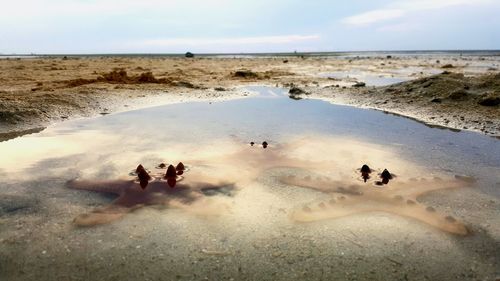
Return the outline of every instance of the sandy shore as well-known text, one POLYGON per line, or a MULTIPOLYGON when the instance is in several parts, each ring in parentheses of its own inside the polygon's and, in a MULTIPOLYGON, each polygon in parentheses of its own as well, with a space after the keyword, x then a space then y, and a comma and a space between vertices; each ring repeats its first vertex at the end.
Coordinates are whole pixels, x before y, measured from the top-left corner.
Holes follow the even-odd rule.
POLYGON ((227 99, 243 97, 248 94, 240 87, 246 85, 276 85, 290 88, 297 87, 304 92, 295 92, 293 98, 318 98, 337 103, 377 109, 409 117, 433 125, 443 126, 454 129, 479 131, 492 136, 500 136, 500 76, 498 69, 500 58, 494 57, 440 55, 424 56, 334 57, 262 57, 240 58, 203 57, 191 59, 176 57, 90 57, 8 59, 0 59, 0 141, 21 135, 40 131, 49 124, 79 117, 85 117, 162 104, 201 100, 210 102, 227 99), (369 86, 372 79, 384 82, 384 79, 405 82, 389 86, 369 86), (365 87, 358 82, 366 82, 365 87))

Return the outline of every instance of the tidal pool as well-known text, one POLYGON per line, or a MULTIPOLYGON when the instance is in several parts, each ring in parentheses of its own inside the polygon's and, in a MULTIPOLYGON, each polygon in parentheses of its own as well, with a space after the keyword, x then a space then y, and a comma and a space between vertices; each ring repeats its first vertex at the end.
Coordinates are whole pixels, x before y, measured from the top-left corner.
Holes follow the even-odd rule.
POLYGON ((217 103, 197 102, 164 106, 67 122, 50 127, 43 132, 0 143, 0 276, 2 280, 88 280, 92 279, 149 280, 291 280, 351 279, 355 280, 398 279, 419 280, 494 279, 498 273, 500 226, 499 220, 500 144, 499 140, 474 133, 432 128, 412 120, 375 111, 335 105, 317 100, 291 100, 282 88, 250 87, 248 91, 256 94, 248 98, 217 103), (181 161, 189 167, 176 189, 165 186, 167 192, 154 192, 163 183, 150 183, 149 197, 139 200, 141 189, 126 194, 126 205, 117 203, 115 195, 70 188, 69 181, 75 180, 96 191, 104 191, 115 183, 118 190, 135 179, 131 173, 139 163, 159 178, 166 171, 155 168, 160 163, 175 164, 181 161), (385 167, 397 177, 382 187, 373 184, 385 167), (357 169, 366 163, 374 170, 368 182, 363 182, 357 169), (74 218, 86 218, 84 227, 74 224, 74 218), (265 149, 260 145, 264 140, 270 145, 265 149), (186 194, 174 190, 190 190, 186 194))

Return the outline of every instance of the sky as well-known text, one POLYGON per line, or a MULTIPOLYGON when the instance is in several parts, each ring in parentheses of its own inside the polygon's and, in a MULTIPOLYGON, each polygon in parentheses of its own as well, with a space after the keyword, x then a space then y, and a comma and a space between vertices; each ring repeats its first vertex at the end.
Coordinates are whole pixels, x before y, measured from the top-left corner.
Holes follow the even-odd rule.
POLYGON ((7 54, 18 53, 59 54, 86 53, 184 53, 188 51, 196 53, 229 53, 353 51, 402 50, 500 50, 500 0, 354 0, 346 1, 324 0, 117 0, 0 0, 0 53, 7 54))

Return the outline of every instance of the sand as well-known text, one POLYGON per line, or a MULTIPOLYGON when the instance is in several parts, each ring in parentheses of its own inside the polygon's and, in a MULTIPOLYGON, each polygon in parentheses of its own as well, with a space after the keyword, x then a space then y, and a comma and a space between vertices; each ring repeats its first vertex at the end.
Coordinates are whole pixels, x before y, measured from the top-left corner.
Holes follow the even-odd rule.
POLYGON ((0 60, 0 141, 41 130, 50 124, 74 118, 94 116, 162 104, 202 100, 211 102, 233 98, 240 98, 249 94, 241 87, 247 85, 276 85, 289 88, 298 87, 305 92, 299 98, 317 98, 337 103, 377 109, 413 118, 431 125, 442 126, 454 129, 478 131, 493 136, 500 136, 500 106, 495 104, 499 100, 500 78, 498 70, 500 58, 493 56, 463 56, 446 54, 421 56, 323 57, 197 57, 193 58, 169 57, 50 57, 0 60), (394 81, 412 80, 391 86, 370 87, 370 79, 394 81), (366 87, 356 87, 358 82, 368 82, 366 87))
MULTIPOLYGON (((199 148, 203 143, 155 145, 134 135, 119 142, 124 148, 133 144, 146 146, 149 154, 140 158, 133 149, 113 153, 115 166, 109 164, 101 153, 110 153, 106 145, 116 136, 105 131, 98 138, 85 129, 77 137, 67 136, 85 144, 86 152, 77 145, 73 147, 77 153, 64 151, 64 146, 47 136, 29 147, 30 137, 2 143, 15 156, 2 161, 0 189, 0 279, 5 280, 375 280, 497 280, 499 275, 498 221, 499 199, 483 193, 484 189, 464 188, 451 192, 444 190, 420 197, 418 201, 465 221, 473 233, 465 237, 452 235, 411 219, 385 212, 374 212, 314 223, 298 223, 290 220, 291 212, 302 205, 324 199, 324 195, 284 184, 279 178, 291 175, 300 175, 301 171, 282 167, 263 171, 256 180, 245 184, 230 201, 232 209, 216 218, 199 217, 183 210, 157 207, 139 208, 124 219, 107 225, 85 228, 75 226, 72 221, 75 217, 111 203, 113 198, 94 193, 67 189, 67 181, 103 167, 103 178, 112 179, 131 170, 130 165, 148 159, 147 166, 151 168, 165 157, 192 153, 198 160, 201 151, 216 155, 212 146, 199 148), (37 163, 29 163, 29 158, 37 159, 36 150, 54 154, 37 163)), ((291 96, 296 99, 320 99, 338 103, 383 110, 452 129, 468 129, 498 137, 499 123, 499 107, 479 105, 486 97, 496 98, 498 75, 496 57, 431 56, 427 57, 383 57, 363 58, 325 57, 303 58, 163 58, 135 57, 41 58, 0 61, 1 134, 4 139, 39 131, 50 124, 76 118, 95 116, 162 104, 192 101, 216 102, 250 95, 244 87, 250 85, 276 85, 294 90, 291 96), (353 87, 359 81, 374 82, 355 77, 331 78, 329 73, 350 72, 378 78, 410 80, 393 86, 353 87)), ((410 176, 435 176, 419 164, 401 160, 385 146, 362 143, 348 150, 361 154, 355 158, 334 157, 343 173, 352 176, 354 168, 342 164, 360 162, 366 158, 365 153, 398 169, 398 177, 405 182, 410 176)), ((313 147, 301 145, 295 155, 317 159, 343 154, 339 152, 349 141, 327 139, 313 147), (306 150, 315 147, 328 148, 328 143, 332 150, 306 150)), ((489 188, 499 187, 498 167, 487 167, 489 188)), ((339 169, 328 168, 321 176, 339 174, 339 169)), ((233 165, 234 173, 241 177, 240 165, 233 165)), ((218 144, 225 154, 231 146, 218 144)), ((227 169, 218 170, 227 176, 227 169)))

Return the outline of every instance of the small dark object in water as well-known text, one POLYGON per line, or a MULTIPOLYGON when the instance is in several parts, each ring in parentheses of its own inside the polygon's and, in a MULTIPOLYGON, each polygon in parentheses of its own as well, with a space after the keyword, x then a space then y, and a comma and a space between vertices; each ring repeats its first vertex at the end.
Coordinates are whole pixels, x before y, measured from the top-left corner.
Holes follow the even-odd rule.
POLYGON ((387 55, 386 58, 388 59, 392 59, 392 56, 391 55, 387 55))
POLYGON ((361 168, 361 174, 364 181, 365 182, 370 178, 369 174, 372 172, 368 165, 364 164, 361 168))
POLYGON ((166 164, 164 163, 160 163, 158 166, 158 168, 162 168, 160 169, 166 168, 166 164))
POLYGON ((455 67, 451 64, 446 64, 441 67, 441 68, 445 69, 449 68, 453 68, 455 67))
POLYGON ((297 95, 308 94, 305 91, 297 87, 293 87, 289 90, 289 94, 292 95, 297 95))
POLYGON ((386 169, 383 169, 385 170, 381 173, 380 178, 382 179, 382 183, 384 184, 388 184, 389 180, 393 179, 393 178, 390 172, 386 169))
POLYGON ((176 169, 177 173, 177 175, 182 175, 184 173, 185 167, 183 163, 181 162, 179 162, 175 169, 176 169))
POLYGON ((358 82, 352 86, 356 88, 365 87, 366 85, 366 83, 362 82, 358 82))
POLYGON ((185 55, 186 58, 193 58, 194 56, 194 54, 190 52, 187 52, 185 55))
POLYGON ((435 98, 431 100, 431 102, 436 103, 441 103, 442 101, 442 99, 440 98, 435 98))
POLYGON ((263 148, 267 148, 268 144, 265 140, 262 144, 263 148))
POLYGON ((164 178, 167 179, 167 183, 171 188, 175 187, 176 183, 177 175, 175 167, 173 165, 169 165, 169 167, 168 167, 165 175, 164 178))
POLYGON ((249 145, 254 146, 255 143, 253 141, 249 143, 251 144, 249 145))
POLYGON ((136 170, 139 180, 139 183, 142 189, 145 189, 147 186, 150 179, 151 181, 151 177, 147 172, 142 165, 139 165, 136 170))
POLYGON ((284 62, 282 63, 288 63, 288 60, 286 59, 282 61, 284 62))

